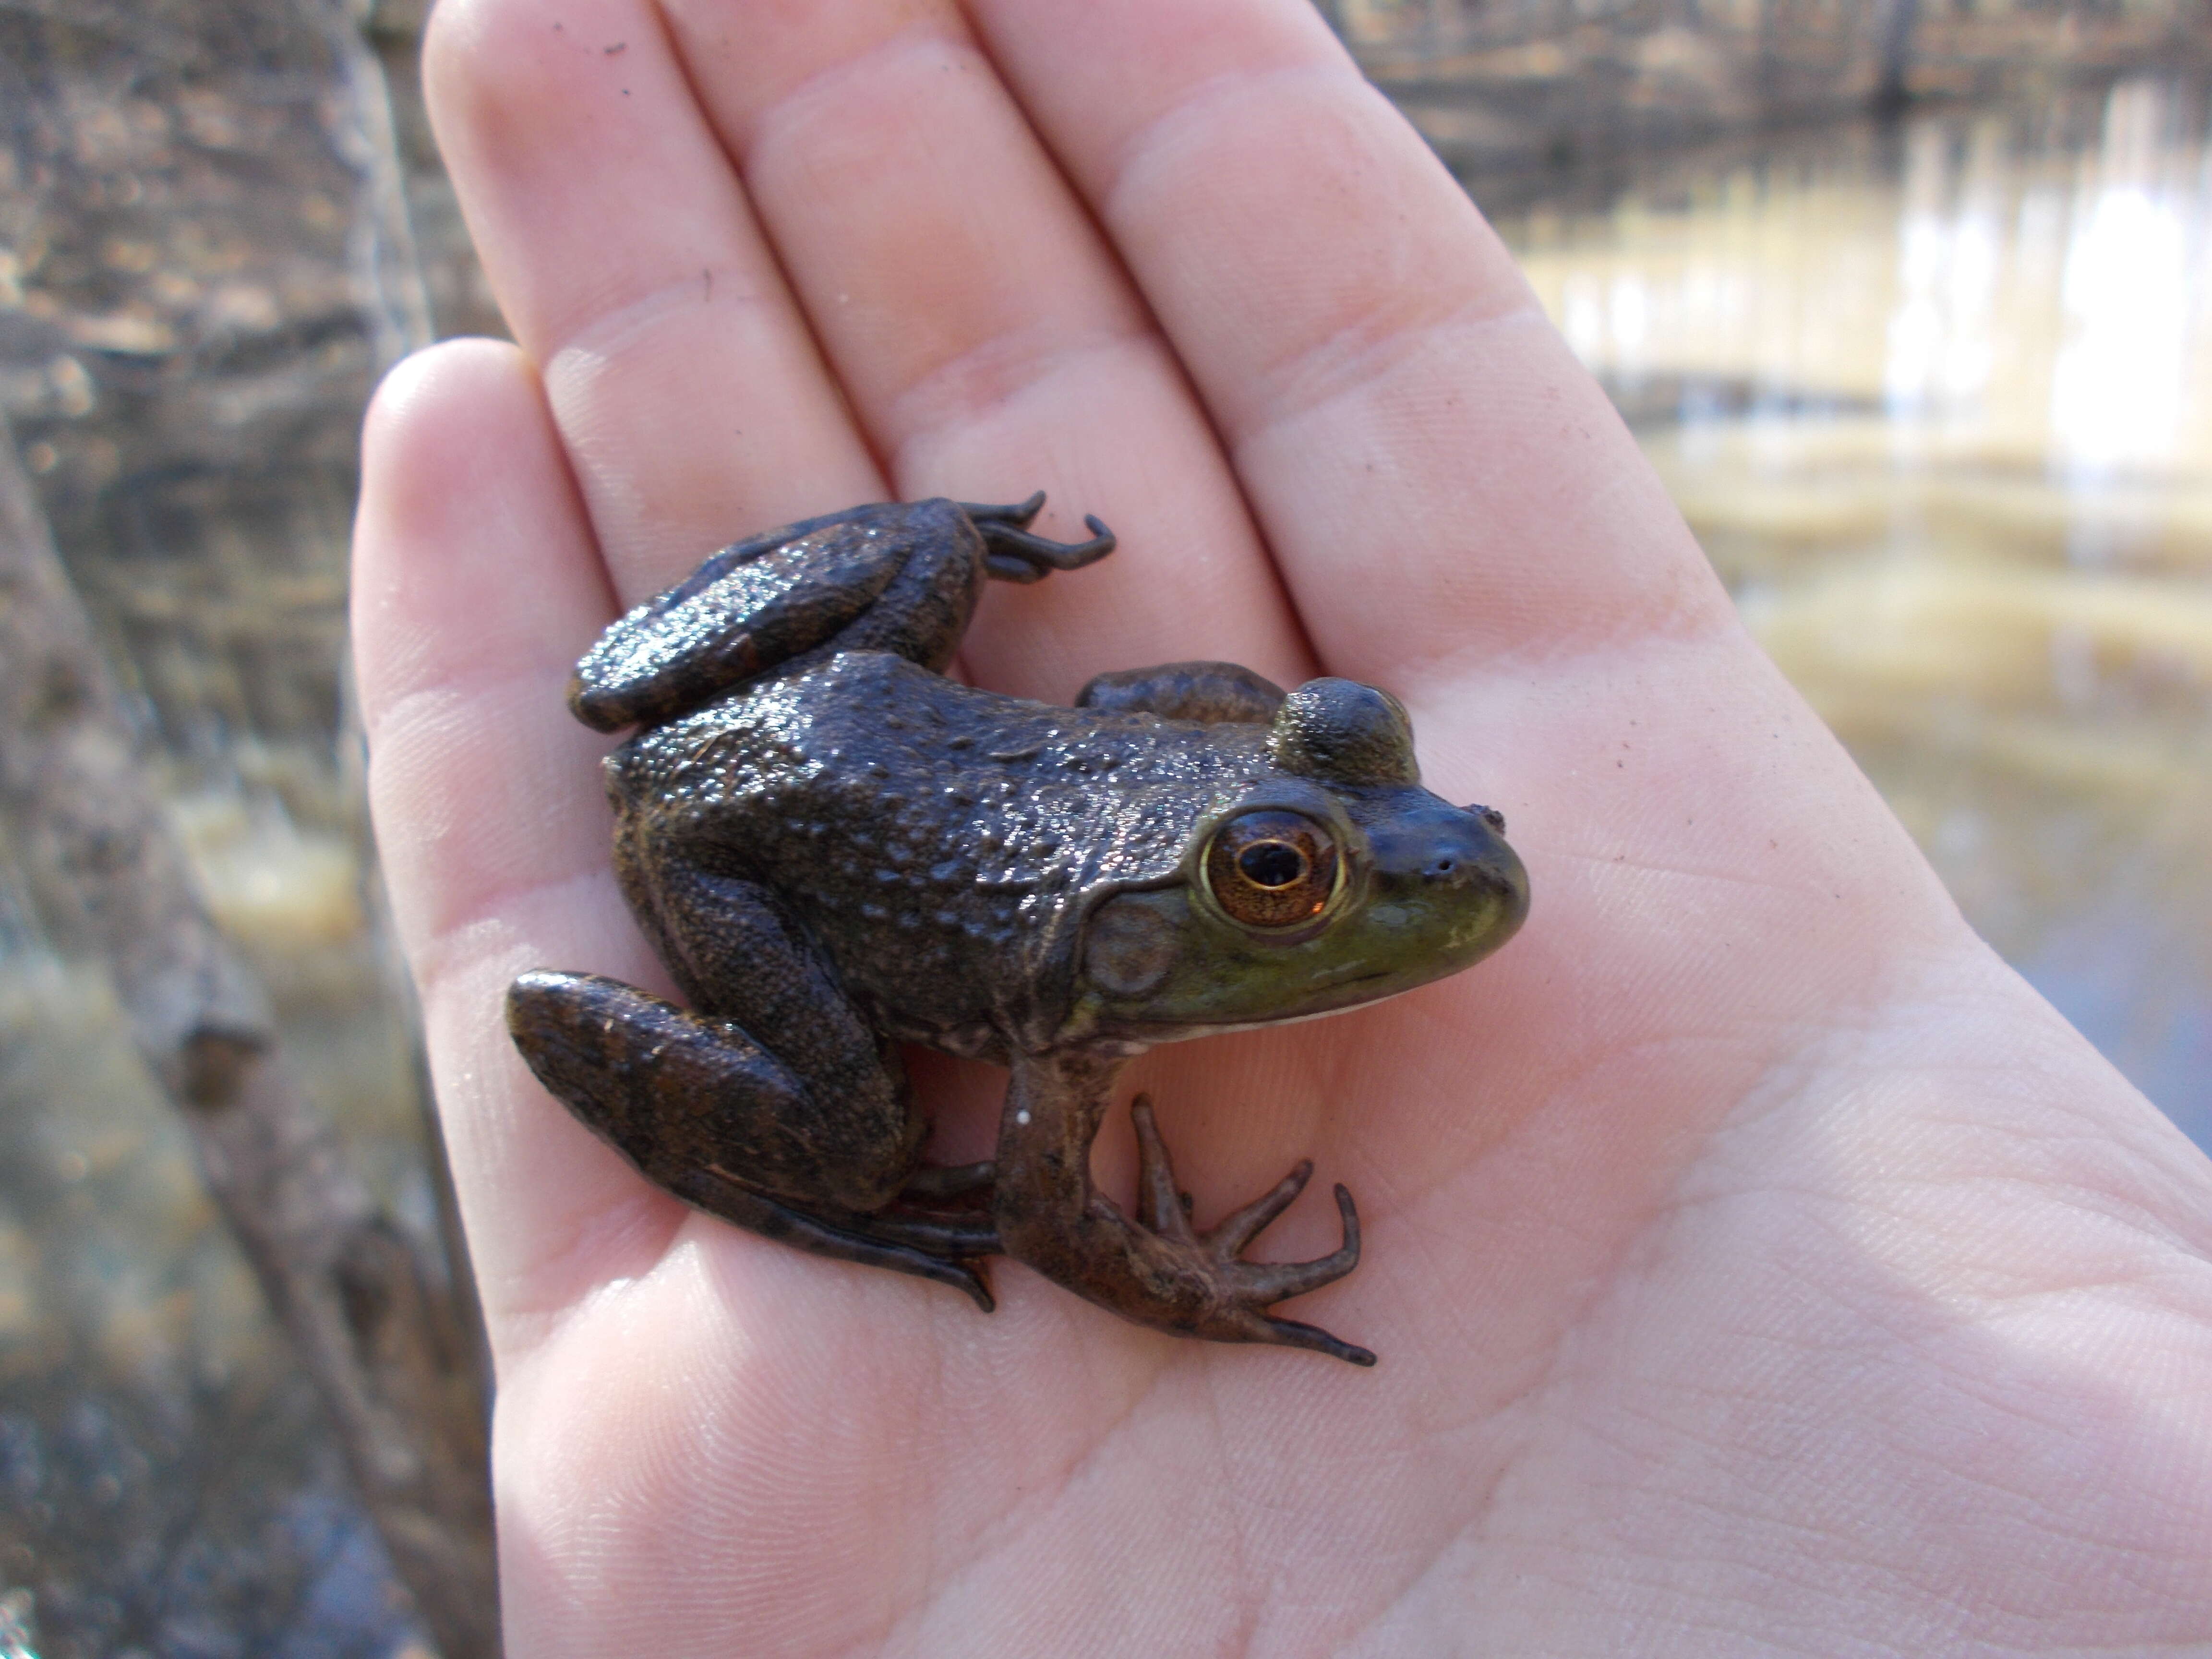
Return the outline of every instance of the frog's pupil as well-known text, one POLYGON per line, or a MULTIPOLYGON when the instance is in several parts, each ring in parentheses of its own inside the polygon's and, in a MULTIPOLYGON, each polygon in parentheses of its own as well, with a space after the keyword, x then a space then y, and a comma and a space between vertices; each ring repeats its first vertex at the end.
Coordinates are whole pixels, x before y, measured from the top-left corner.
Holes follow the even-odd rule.
POLYGON ((1284 887, 1299 879, 1305 871, 1305 859, 1295 848, 1279 841, 1259 842, 1241 850, 1237 856, 1237 866, 1245 878, 1259 886, 1270 889, 1284 887))

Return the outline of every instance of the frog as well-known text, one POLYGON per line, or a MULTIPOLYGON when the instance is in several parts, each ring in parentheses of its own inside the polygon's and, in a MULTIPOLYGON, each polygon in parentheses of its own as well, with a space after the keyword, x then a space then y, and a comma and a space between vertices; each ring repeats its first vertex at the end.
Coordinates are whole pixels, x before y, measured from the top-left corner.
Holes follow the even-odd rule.
POLYGON ((619 888, 684 1002, 590 972, 537 969, 514 980, 505 1000, 508 1030, 537 1079, 651 1182, 714 1217, 805 1251, 951 1285, 992 1310, 988 1259, 1003 1255, 1129 1322, 1191 1338, 1287 1346, 1371 1366, 1374 1352, 1274 1310, 1351 1273, 1361 1255, 1358 1211, 1339 1183, 1340 1246, 1310 1261, 1253 1261, 1245 1252, 1309 1185, 1312 1160, 1202 1229, 1144 1095, 1130 1103, 1139 1153, 1134 1206, 1118 1205, 1092 1178, 1091 1153, 1126 1062, 1157 1044, 1344 1012, 1458 972, 1506 943, 1528 914, 1528 878, 1493 807, 1453 805, 1422 787, 1406 708, 1386 690, 1330 676, 1288 690, 1237 664, 1187 661, 1097 675, 1067 707, 996 693, 946 676, 988 580, 1031 583, 1105 558, 1116 539, 1095 516, 1080 544, 1037 534, 1042 492, 1016 505, 934 500, 861 505, 737 542, 611 625, 577 665, 568 702, 584 724, 628 737, 604 759, 619 888), (927 1160, 933 1119, 907 1079, 908 1046, 990 1061, 1010 1073, 992 1158, 963 1165, 927 1160))

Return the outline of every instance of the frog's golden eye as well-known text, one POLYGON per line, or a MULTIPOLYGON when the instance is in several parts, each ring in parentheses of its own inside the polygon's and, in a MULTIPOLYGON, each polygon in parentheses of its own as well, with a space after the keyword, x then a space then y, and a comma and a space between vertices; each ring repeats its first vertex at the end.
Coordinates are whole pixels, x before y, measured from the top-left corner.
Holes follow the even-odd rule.
POLYGON ((1213 899, 1233 921, 1253 927, 1286 927, 1311 920, 1326 907, 1337 885, 1340 854, 1329 830, 1300 813, 1265 808, 1240 814, 1219 827, 1208 848, 1205 862, 1206 882, 1213 899))

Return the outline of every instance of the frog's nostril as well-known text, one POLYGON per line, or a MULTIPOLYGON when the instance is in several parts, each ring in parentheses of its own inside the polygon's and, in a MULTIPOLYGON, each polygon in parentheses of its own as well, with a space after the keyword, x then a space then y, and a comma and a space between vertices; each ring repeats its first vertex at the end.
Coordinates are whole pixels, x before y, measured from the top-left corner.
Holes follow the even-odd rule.
POLYGON ((1457 860, 1448 855, 1433 860, 1425 873, 1431 879, 1445 879, 1454 875, 1458 867, 1457 860))

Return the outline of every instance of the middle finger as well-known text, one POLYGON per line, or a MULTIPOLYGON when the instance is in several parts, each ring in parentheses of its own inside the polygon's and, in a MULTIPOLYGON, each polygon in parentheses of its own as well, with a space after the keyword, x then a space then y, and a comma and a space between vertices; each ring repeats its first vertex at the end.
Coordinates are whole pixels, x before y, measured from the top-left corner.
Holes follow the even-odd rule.
POLYGON ((1079 516, 1095 512, 1115 529, 1123 549, 1098 569, 1022 592, 994 592, 996 623, 972 635, 963 659, 986 684, 1061 696, 1091 671, 1182 657, 1231 656, 1279 677, 1301 678, 1308 653, 1204 413, 1141 300, 951 4, 829 0, 805 6, 668 0, 670 34, 859 423, 901 494, 1019 497, 1036 482, 1054 490, 1045 533, 1080 536, 1079 516))
POLYGON ((424 78, 441 144, 503 315, 544 378, 551 409, 620 604, 625 606, 686 574, 708 551, 755 531, 883 495, 882 477, 812 340, 716 137, 700 114, 651 0, 440 0, 424 48, 424 78))

